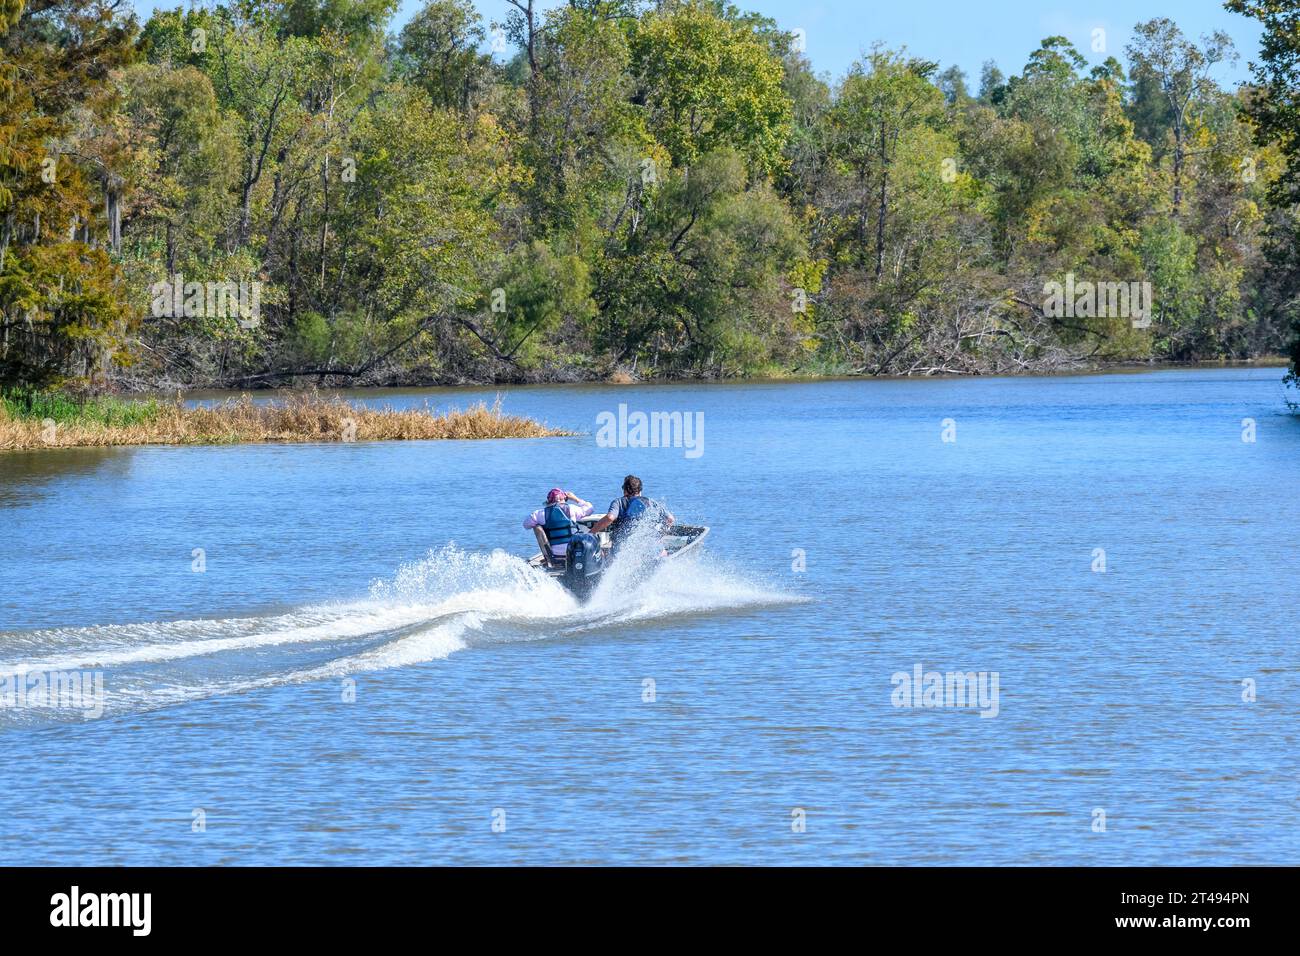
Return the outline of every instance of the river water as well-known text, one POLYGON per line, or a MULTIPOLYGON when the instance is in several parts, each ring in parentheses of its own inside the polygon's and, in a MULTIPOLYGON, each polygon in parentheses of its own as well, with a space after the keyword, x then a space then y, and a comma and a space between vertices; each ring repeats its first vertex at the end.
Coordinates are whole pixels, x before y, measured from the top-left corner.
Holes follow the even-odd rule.
MULTIPOLYGON (((536 863, 1197 864, 1295 863, 1300 739, 1295 616, 1300 518, 1300 420, 1288 414, 1277 368, 1040 378, 509 389, 503 408, 585 434, 537 440, 66 450, 0 454, 0 668, 15 706, 0 707, 0 738, 10 765, 0 792, 0 835, 12 864, 536 863), (713 528, 696 556, 612 573, 586 607, 523 567, 533 541, 521 521, 557 483, 605 507, 631 471, 683 521, 713 528), (679 411, 704 428, 684 447, 608 447, 600 428, 622 413, 679 411), (56 700, 33 690, 59 674, 85 692, 56 700)), ((448 408, 495 393, 427 390, 356 393, 358 401, 448 408)))

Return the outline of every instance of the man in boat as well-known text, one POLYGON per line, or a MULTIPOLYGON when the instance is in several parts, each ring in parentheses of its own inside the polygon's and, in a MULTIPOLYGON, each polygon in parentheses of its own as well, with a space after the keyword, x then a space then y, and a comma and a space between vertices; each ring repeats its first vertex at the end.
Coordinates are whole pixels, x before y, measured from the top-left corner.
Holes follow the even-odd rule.
POLYGON ((548 562, 563 564, 567 547, 574 537, 584 531, 577 521, 592 514, 593 505, 572 493, 559 488, 552 488, 548 493, 544 507, 534 511, 524 521, 524 527, 534 529, 543 554, 548 556, 548 562))
POLYGON ((659 502, 642 496, 642 481, 637 476, 627 475, 622 484, 623 496, 611 502, 608 512, 591 527, 592 533, 599 533, 609 528, 615 546, 625 539, 636 525, 644 520, 655 521, 663 530, 675 523, 675 517, 659 502))

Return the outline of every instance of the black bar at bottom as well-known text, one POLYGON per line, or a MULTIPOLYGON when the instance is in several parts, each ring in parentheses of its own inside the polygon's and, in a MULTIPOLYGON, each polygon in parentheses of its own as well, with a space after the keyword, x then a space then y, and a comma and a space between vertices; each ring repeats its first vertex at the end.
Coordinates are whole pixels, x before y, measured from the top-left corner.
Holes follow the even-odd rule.
MULTIPOLYGON (((500 936, 566 933, 571 941, 587 937, 612 919, 623 922, 628 938, 658 939, 667 925, 691 924, 704 935, 760 939, 807 930, 843 929, 866 941, 886 931, 901 931, 917 945, 989 942, 1021 938, 1175 940, 1181 943, 1195 937, 1227 945, 1283 932, 1296 871, 1264 868, 1028 869, 439 869, 171 869, 57 868, 0 870, 0 911, 6 948, 26 937, 135 940, 195 941, 206 945, 276 942, 375 943, 375 932, 419 934, 453 927, 500 936)), ((598 938, 620 945, 602 929, 598 938)))

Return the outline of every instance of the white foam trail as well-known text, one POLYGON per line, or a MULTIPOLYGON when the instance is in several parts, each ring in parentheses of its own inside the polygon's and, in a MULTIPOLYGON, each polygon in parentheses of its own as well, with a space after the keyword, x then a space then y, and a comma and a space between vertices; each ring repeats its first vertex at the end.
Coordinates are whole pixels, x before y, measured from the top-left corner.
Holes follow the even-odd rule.
POLYGON ((418 664, 443 659, 451 654, 468 646, 463 637, 466 631, 482 626, 478 616, 470 614, 456 621, 441 625, 362 653, 334 661, 320 667, 301 672, 298 676, 305 680, 346 676, 353 673, 381 670, 418 664))
MULTIPOLYGON (((270 629, 252 635, 152 643, 126 648, 92 648, 58 656, 0 663, 0 673, 20 673, 32 671, 65 671, 137 664, 149 664, 219 653, 282 645, 352 638, 403 627, 429 618, 430 609, 417 607, 381 609, 341 615, 338 619, 319 623, 298 625, 299 615, 291 614, 263 622, 271 625, 270 629)), ((206 624, 210 622, 176 622, 206 624)))
POLYGON ((159 663, 213 654, 295 644, 352 639, 394 631, 457 614, 477 613, 498 616, 536 614, 539 608, 553 617, 575 608, 577 603, 559 586, 518 558, 499 551, 486 555, 467 554, 451 545, 423 560, 402 567, 392 582, 375 582, 369 600, 347 604, 317 606, 271 618, 188 621, 36 631, 23 636, 26 644, 86 645, 62 653, 0 663, 0 673, 69 670, 159 663))
MULTIPOLYGON (((625 542, 588 604, 581 604, 552 578, 503 551, 468 553, 451 544, 399 569, 391 580, 374 582, 366 600, 309 607, 275 617, 188 621, 44 630, 0 635, 0 644, 30 652, 0 664, 0 674, 65 671, 105 670, 111 690, 106 713, 134 712, 214 695, 244 693, 264 687, 409 666, 442 659, 467 647, 590 631, 673 616, 788 603, 799 600, 720 568, 700 552, 661 563, 657 539, 646 533, 625 542), (338 657, 303 667, 302 653, 328 655, 333 650, 338 657)), ((0 723, 9 719, 0 707, 0 723)))

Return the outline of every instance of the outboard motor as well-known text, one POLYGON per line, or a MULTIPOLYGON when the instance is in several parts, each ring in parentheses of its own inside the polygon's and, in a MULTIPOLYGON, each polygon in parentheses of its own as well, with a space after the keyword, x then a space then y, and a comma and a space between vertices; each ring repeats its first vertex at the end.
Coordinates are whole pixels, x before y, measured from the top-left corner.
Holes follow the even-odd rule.
POLYGON ((591 533, 583 533, 575 536, 567 547, 563 582, 577 597, 586 598, 594 588, 605 565, 605 559, 601 549, 599 537, 591 533))

